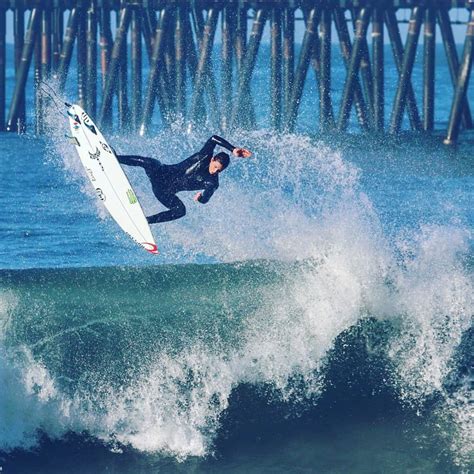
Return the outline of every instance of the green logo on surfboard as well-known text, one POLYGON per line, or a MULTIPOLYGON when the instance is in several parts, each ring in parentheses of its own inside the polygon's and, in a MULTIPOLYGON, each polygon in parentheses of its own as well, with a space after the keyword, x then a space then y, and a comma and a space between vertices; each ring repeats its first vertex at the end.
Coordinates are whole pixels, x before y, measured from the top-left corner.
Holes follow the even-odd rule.
POLYGON ((137 203, 137 198, 133 190, 132 189, 128 189, 130 190, 127 190, 127 196, 130 203, 130 204, 134 204, 137 203))

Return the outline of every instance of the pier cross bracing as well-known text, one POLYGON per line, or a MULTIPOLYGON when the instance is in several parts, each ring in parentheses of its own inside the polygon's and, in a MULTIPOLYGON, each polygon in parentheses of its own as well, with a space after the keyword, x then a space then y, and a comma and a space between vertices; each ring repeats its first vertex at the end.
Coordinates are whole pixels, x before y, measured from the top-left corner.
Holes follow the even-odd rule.
POLYGON ((190 129, 206 122, 216 129, 268 127, 281 131, 293 131, 297 125, 305 82, 314 80, 317 92, 309 98, 315 111, 314 129, 322 133, 346 132, 350 117, 355 110, 359 131, 397 134, 402 131, 405 113, 412 131, 434 133, 434 113, 437 99, 435 79, 436 62, 435 45, 437 31, 441 35, 453 89, 451 111, 443 134, 445 144, 455 143, 462 130, 473 128, 470 99, 467 94, 474 53, 474 0, 293 0, 129 0, 0 0, 0 130, 23 132, 26 127, 25 95, 27 87, 35 87, 35 131, 40 135, 44 131, 43 110, 50 99, 43 91, 41 81, 56 85, 57 91, 63 91, 67 83, 73 82, 77 96, 73 98, 102 126, 122 132, 145 134, 153 130, 157 123, 164 128, 179 120, 190 129), (268 62, 268 88, 263 91, 252 88, 256 63, 262 53, 262 36, 266 28, 270 36, 270 58, 268 62), (450 13, 453 8, 467 10, 463 51, 460 55, 455 44, 450 13), (13 58, 15 71, 14 91, 6 95, 7 27, 11 27, 14 34, 13 58), (390 44, 398 79, 393 101, 386 101, 387 69, 385 42, 390 44), (346 68, 346 80, 335 83, 332 72, 334 48, 341 50, 339 58, 346 68), (422 91, 415 90, 412 79, 415 58, 419 48, 423 63, 422 91), (269 102, 271 112, 265 123, 259 123, 255 111, 263 101, 269 102), (295 48, 295 23, 301 21, 304 32, 301 45, 295 48), (406 35, 401 35, 399 10, 405 11, 408 27, 406 35), (337 88, 340 99, 337 104, 333 93, 337 88), (220 33, 217 46, 216 31, 220 33))

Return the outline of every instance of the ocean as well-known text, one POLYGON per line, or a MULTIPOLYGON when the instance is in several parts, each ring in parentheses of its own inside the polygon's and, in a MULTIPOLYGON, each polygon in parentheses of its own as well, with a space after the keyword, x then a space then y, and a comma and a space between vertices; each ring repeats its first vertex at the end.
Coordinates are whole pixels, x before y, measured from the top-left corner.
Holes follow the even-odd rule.
MULTIPOLYGON (((121 232, 96 199, 73 148, 64 138, 69 122, 52 106, 46 110, 46 136, 0 134, 1 215, 0 220, 0 467, 2 473, 137 473, 141 472, 246 473, 468 473, 474 469, 473 365, 474 263, 473 257, 474 139, 467 133, 457 148, 443 147, 440 138, 405 133, 393 138, 373 135, 317 135, 317 95, 311 70, 295 134, 279 134, 268 129, 268 104, 255 108, 261 126, 252 131, 230 130, 224 138, 255 153, 251 160, 234 160, 221 178, 221 186, 207 205, 194 204, 191 193, 180 194, 188 210, 185 219, 152 227, 161 255, 150 256, 121 232)), ((204 122, 190 134, 179 121, 163 131, 158 120, 148 138, 111 131, 105 134, 118 153, 143 154, 172 164, 191 154, 216 130, 204 122)), ((438 46, 436 127, 445 126, 452 95, 442 48, 438 46)), ((125 169, 147 213, 160 210, 142 170, 125 169)), ((268 46, 264 47, 252 85, 255 94, 268 90, 268 46)), ((334 96, 346 74, 334 44, 334 96)), ((421 61, 420 57, 413 78, 419 101, 421 97, 421 61)), ((394 68, 387 66, 387 84, 395 84, 394 68)), ((395 89, 387 88, 387 118, 395 89)), ((72 78, 65 98, 74 99, 72 78)), ((8 70, 8 86, 11 93, 14 71, 8 70)), ((30 118, 33 96, 27 97, 30 118)), ((353 116, 351 130, 358 129, 353 116)))

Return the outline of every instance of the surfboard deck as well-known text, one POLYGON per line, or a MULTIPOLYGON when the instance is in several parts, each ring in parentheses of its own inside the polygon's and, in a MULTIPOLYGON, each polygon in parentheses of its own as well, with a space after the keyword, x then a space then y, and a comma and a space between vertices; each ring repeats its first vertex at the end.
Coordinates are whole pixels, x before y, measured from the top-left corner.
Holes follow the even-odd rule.
POLYGON ((142 208, 138 199, 129 181, 121 167, 112 148, 108 144, 99 129, 85 111, 78 104, 73 104, 67 109, 72 136, 72 140, 89 179, 95 190, 97 195, 109 213, 121 228, 125 232, 136 242, 151 254, 158 254, 158 249, 142 208))

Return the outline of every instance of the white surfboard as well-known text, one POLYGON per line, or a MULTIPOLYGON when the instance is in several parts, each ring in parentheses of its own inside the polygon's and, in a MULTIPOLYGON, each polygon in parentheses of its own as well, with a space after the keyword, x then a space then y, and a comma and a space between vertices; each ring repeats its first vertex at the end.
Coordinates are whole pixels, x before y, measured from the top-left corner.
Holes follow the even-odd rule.
POLYGON ((97 194, 112 217, 129 236, 151 254, 158 254, 158 250, 149 225, 134 191, 119 163, 112 148, 108 144, 98 128, 84 110, 79 105, 71 105, 67 111, 69 118, 73 141, 81 161, 92 184, 97 194))

